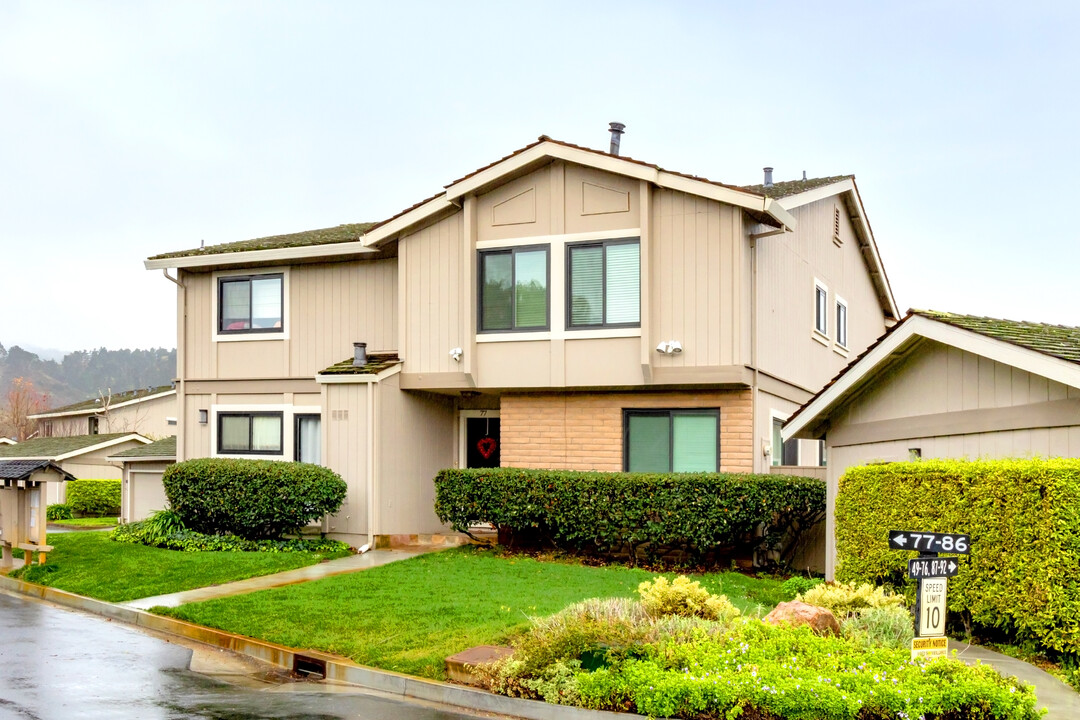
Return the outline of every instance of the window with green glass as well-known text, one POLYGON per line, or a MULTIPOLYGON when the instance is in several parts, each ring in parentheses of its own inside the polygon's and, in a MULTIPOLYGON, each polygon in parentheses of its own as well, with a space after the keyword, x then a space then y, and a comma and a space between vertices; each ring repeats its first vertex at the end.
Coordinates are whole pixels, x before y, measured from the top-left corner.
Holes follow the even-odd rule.
POLYGON ((481 332, 504 331, 529 331, 546 330, 549 326, 549 304, 548 287, 549 267, 547 246, 521 247, 480 252, 479 327, 481 332))
POLYGON ((637 238, 612 240, 596 243, 575 244, 568 247, 567 262, 567 324, 569 328, 623 327, 640 325, 640 244, 637 238))
POLYGON ((716 409, 690 410, 624 410, 624 469, 631 472, 717 472, 719 468, 720 449, 719 444, 720 414, 716 409))

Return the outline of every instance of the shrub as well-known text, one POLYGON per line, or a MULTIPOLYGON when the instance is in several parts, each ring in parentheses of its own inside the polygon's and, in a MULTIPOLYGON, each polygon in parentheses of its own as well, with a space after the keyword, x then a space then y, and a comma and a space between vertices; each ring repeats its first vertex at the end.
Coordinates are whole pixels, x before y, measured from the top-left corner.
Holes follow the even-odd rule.
POLYGON ((156 511, 141 522, 141 526, 145 544, 157 545, 170 536, 186 529, 180 515, 170 509, 156 511))
POLYGON ((209 534, 231 534, 248 539, 279 538, 287 532, 295 532, 311 521, 338 510, 346 494, 347 486, 340 476, 327 468, 305 463, 215 458, 204 458, 177 463, 167 468, 163 476, 163 484, 170 505, 188 529, 209 534))
POLYGON ((841 629, 843 636, 867 648, 881 646, 902 649, 909 648, 914 635, 913 618, 910 612, 902 606, 892 605, 867 608, 853 614, 843 621, 841 629))
POLYGON ((73 514, 71 506, 67 504, 52 504, 47 506, 46 513, 47 522, 71 519, 73 518, 73 514))
POLYGON ((580 550, 625 551, 635 558, 637 547, 681 547, 698 556, 719 549, 737 549, 757 553, 796 549, 800 535, 823 516, 825 505, 825 483, 816 479, 774 475, 698 473, 660 474, 579 472, 498 468, 494 469, 445 469, 436 475, 436 512, 441 521, 464 533, 475 524, 489 523, 514 530, 536 530, 558 546, 580 550), (756 530, 764 524, 768 531, 759 537, 756 530))
POLYGON ((970 557, 959 559, 960 572, 948 582, 948 611, 970 613, 970 619, 983 626, 998 628, 1022 641, 1033 640, 1054 651, 1080 653, 1080 583, 1075 582, 1076 569, 1080 564, 1080 460, 1058 459, 971 461, 928 460, 850 468, 841 479, 836 503, 838 579, 892 584, 912 592, 913 582, 906 578, 907 561, 914 554, 888 549, 887 538, 889 530, 913 530, 966 533, 971 536, 970 557))
POLYGON ((646 581, 639 584, 638 589, 644 609, 653 617, 657 618, 668 615, 675 615, 687 617, 699 617, 709 620, 727 621, 739 615, 740 611, 732 605, 725 595, 716 596, 710 593, 696 581, 691 581, 685 576, 678 576, 672 583, 662 576, 658 576, 652 582, 646 581))
POLYGON ((781 592, 789 599, 793 599, 797 596, 824 582, 821 578, 811 578, 800 576, 793 576, 781 584, 781 592))
POLYGON ((867 608, 904 607, 905 597, 888 593, 884 588, 864 584, 860 585, 839 583, 823 583, 815 586, 795 598, 800 601, 830 610, 839 618, 867 608))
POLYGON ((66 482, 66 499, 73 512, 84 516, 95 517, 118 516, 121 506, 121 481, 117 479, 80 479, 66 482))

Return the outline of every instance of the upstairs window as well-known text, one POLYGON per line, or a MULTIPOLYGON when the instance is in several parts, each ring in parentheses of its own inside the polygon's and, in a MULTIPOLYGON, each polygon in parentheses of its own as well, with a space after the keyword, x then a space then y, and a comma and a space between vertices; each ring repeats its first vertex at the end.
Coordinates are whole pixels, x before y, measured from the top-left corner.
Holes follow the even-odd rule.
POLYGON ((847 348, 848 343, 847 330, 847 303, 842 299, 837 297, 836 304, 836 341, 837 345, 843 348, 847 348))
POLYGON ((260 412, 238 413, 218 413, 217 419, 218 423, 217 448, 219 454, 281 455, 283 451, 283 412, 260 412))
POLYGON ((567 292, 567 328, 634 327, 640 325, 640 244, 638 238, 572 245, 568 247, 567 262, 568 287, 567 292))
POLYGON ((815 322, 814 329, 822 335, 828 336, 828 290, 826 286, 819 282, 815 281, 815 288, 814 292, 815 304, 815 322))
POLYGON ((269 274, 253 276, 232 276, 220 278, 218 292, 218 331, 223 334, 240 333, 279 333, 283 331, 283 274, 269 274))
POLYGON ((479 329, 484 332, 542 331, 549 329, 549 297, 548 293, 549 253, 547 245, 480 252, 479 329))
POLYGON ((99 417, 88 417, 88 434, 93 435, 99 434, 99 417))
POLYGON ((624 468, 630 472, 718 472, 720 456, 720 410, 624 410, 624 468))

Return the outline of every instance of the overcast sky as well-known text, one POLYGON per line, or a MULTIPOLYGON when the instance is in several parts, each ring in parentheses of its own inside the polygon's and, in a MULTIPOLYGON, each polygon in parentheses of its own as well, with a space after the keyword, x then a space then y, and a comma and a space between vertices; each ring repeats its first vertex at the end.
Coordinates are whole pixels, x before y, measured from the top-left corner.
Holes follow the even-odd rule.
POLYGON ((761 167, 773 165, 779 180, 854 172, 899 305, 1080 325, 1080 227, 1073 216, 1080 193, 1078 123, 1080 3, 911 2, 491 2, 7 2, 0 3, 0 292, 0 343, 72 349, 175 346, 175 287, 141 261, 160 252, 387 217, 440 189, 443 184, 535 140, 539 134, 606 150, 608 121, 627 123, 622 154, 735 185, 761 182, 761 167))

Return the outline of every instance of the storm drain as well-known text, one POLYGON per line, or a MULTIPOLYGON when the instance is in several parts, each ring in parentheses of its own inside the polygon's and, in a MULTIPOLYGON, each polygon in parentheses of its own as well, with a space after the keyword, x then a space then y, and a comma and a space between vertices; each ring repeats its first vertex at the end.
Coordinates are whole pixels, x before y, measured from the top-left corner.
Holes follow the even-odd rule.
POLYGON ((296 676, 308 679, 325 679, 326 675, 326 661, 300 654, 293 654, 292 672, 296 676))

